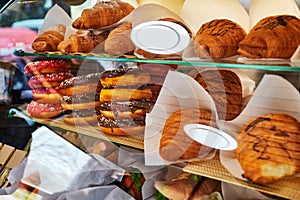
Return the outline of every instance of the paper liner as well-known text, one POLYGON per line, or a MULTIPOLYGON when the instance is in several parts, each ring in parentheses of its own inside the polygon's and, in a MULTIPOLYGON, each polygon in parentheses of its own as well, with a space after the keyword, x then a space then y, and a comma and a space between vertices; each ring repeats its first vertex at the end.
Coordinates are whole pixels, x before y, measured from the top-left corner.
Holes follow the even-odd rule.
POLYGON ((262 19, 269 16, 278 15, 282 15, 286 14, 295 16, 299 18, 300 18, 300 12, 298 7, 294 0, 283 0, 285 1, 279 0, 251 0, 250 7, 249 5, 250 24, 251 28, 255 25, 262 19))
MULTIPOLYGON (((260 116, 271 113, 282 113, 287 114, 291 116, 300 121, 300 98, 299 91, 286 80, 279 76, 266 74, 263 78, 257 87, 247 105, 241 113, 237 118, 229 122, 225 122, 224 126, 237 136, 237 134, 242 126, 254 118, 260 116)), ((234 154, 234 151, 230 151, 226 152, 222 151, 221 150, 220 157, 221 162, 228 171, 235 177, 240 179, 247 180, 242 177, 243 171, 241 167, 234 154)))
POLYGON ((69 16, 59 5, 55 4, 47 13, 45 16, 45 18, 43 24, 39 30, 38 33, 39 35, 51 27, 58 24, 62 24, 66 26, 66 27, 71 26, 72 22, 72 20, 69 16))
MULTIPOLYGON (((208 109, 212 111, 212 115, 216 115, 216 109, 213 101, 209 94, 190 76, 176 72, 170 71, 167 75, 159 96, 153 109, 146 117, 146 126, 144 138, 145 160, 145 165, 166 165, 171 163, 161 158, 159 154, 159 145, 164 124, 166 119, 174 112, 181 109, 192 108, 201 109, 208 109)), ((205 155, 199 155, 199 159, 209 159, 213 157, 215 153, 215 149, 212 149, 211 154, 205 155)), ((182 162, 185 160, 180 160, 177 162, 182 162)))
POLYGON ((141 5, 150 4, 157 4, 159 5, 167 8, 178 15, 180 14, 182 7, 183 4, 185 0, 138 0, 140 7, 141 5))
POLYGON ((208 1, 204 0, 185 0, 184 4, 183 4, 180 16, 187 23, 191 26, 195 34, 198 31, 202 24, 215 19, 228 19, 233 21, 237 23, 242 27, 243 27, 247 33, 250 27, 249 22, 249 16, 247 12, 240 3, 236 0, 212 0, 208 1))

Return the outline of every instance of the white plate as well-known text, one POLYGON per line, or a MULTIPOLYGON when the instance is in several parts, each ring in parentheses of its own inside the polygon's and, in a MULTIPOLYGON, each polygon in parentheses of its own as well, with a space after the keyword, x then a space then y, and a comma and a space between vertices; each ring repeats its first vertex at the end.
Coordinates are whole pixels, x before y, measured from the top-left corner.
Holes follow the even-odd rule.
POLYGON ((228 134, 218 129, 208 126, 200 124, 188 124, 184 126, 184 130, 189 137, 198 142, 209 147, 222 150, 233 150, 237 148, 237 143, 235 139, 228 134))
POLYGON ((178 24, 172 22, 164 21, 149 21, 137 25, 137 26, 133 27, 131 34, 131 38, 134 44, 139 48, 154 54, 172 54, 180 52, 184 50, 189 45, 190 41, 190 36, 188 32, 185 28, 178 24))

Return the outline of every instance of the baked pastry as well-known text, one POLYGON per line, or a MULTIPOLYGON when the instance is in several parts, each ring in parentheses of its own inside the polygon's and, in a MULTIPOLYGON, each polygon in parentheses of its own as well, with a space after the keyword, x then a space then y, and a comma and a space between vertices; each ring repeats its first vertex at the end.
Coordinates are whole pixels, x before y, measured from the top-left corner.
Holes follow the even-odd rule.
POLYGON ((238 24, 230 20, 226 19, 216 19, 203 24, 197 32, 194 39, 194 51, 196 55, 200 58, 224 58, 233 56, 237 54, 238 45, 241 40, 246 36, 245 30, 238 24))
POLYGON ((267 114, 255 118, 246 123, 239 131, 237 140, 238 142, 238 146, 235 152, 236 157, 244 171, 243 176, 249 180, 257 183, 266 184, 280 179, 287 176, 291 176, 298 172, 300 168, 300 156, 299 152, 300 144, 298 141, 300 140, 300 123, 290 115, 278 113, 273 113, 267 114))
POLYGON ((250 58, 278 58, 287 59, 291 57, 297 48, 300 44, 300 19, 294 16, 286 15, 280 15, 276 16, 270 16, 263 19, 258 22, 250 31, 244 39, 240 42, 238 52, 242 56, 250 58))
POLYGON ((75 125, 92 125, 97 126, 98 121, 97 118, 97 112, 100 105, 99 99, 100 91, 102 87, 99 80, 100 73, 92 73, 88 74, 79 76, 63 81, 60 86, 63 94, 64 94, 61 99, 61 105, 63 109, 65 114, 63 118, 64 122, 68 124, 75 125))
POLYGON ((146 86, 142 86, 135 88, 113 88, 115 89, 107 88, 103 88, 100 93, 100 101, 102 102, 121 101, 140 100, 145 99, 150 99, 153 97, 152 92, 152 90, 145 85, 146 86))
POLYGON ((97 52, 103 52, 104 50, 104 41, 107 37, 108 36, 108 32, 104 32, 97 34, 94 31, 90 30, 79 30, 72 34, 65 40, 59 43, 57 50, 62 52, 69 53, 73 53, 78 52, 82 53, 97 52))
POLYGON ((105 117, 105 116, 98 112, 97 115, 98 119, 98 123, 100 130, 107 134, 121 136, 136 135, 140 135, 144 133, 145 127, 145 117, 143 116, 139 118, 124 118, 120 117, 112 119, 110 118, 105 117))
POLYGON ((38 118, 52 118, 60 116, 63 112, 62 107, 61 108, 60 104, 49 104, 39 103, 35 101, 31 101, 27 106, 27 110, 30 116, 38 118))
POLYGON ((210 94, 214 101, 217 109, 219 118, 226 120, 232 120, 238 116, 242 110, 243 101, 242 90, 242 86, 241 81, 237 74, 232 71, 224 69, 220 69, 216 70, 215 69, 211 70, 205 70, 197 74, 195 78, 196 81, 210 94))
POLYGON ((167 161, 174 162, 183 159, 193 159, 198 158, 200 154, 204 155, 210 152, 212 149, 197 142, 192 139, 185 133, 184 128, 185 124, 191 124, 195 123, 198 124, 202 124, 210 126, 216 126, 215 117, 212 115, 210 110, 200 109, 195 109, 191 108, 189 109, 184 109, 176 111, 170 115, 168 119, 165 122, 160 141, 159 149, 159 153, 162 158, 167 161))
POLYGON ((125 22, 120 25, 111 31, 108 36, 104 43, 104 51, 108 54, 113 55, 132 54, 136 47, 134 43, 133 43, 131 39, 132 23, 130 22, 125 22))
POLYGON ((83 10, 80 17, 75 20, 72 24, 73 27, 77 29, 95 29, 105 27, 113 24, 117 22, 129 14, 134 10, 134 7, 129 4, 129 3, 117 0, 114 0, 110 1, 100 1, 95 4, 92 8, 83 10))
POLYGON ((47 30, 43 32, 39 35, 37 37, 33 42, 32 47, 33 50, 42 52, 45 51, 56 51, 59 43, 64 40, 64 38, 66 30, 66 26, 62 24, 58 24, 51 27, 47 30))
POLYGON ((170 181, 169 183, 163 184, 160 182, 156 182, 154 183, 154 187, 165 197, 169 199, 175 200, 184 200, 189 199, 193 192, 197 186, 202 180, 202 177, 201 177, 197 175, 186 172, 181 172, 178 176, 178 177, 170 181))
POLYGON ((97 90, 101 88, 101 84, 99 84, 100 80, 101 73, 89 73, 91 74, 82 75, 78 76, 62 81, 59 87, 60 90, 63 95, 64 96, 68 96, 80 94, 96 92, 97 90))
POLYGON ((27 77, 28 76, 43 74, 55 73, 66 72, 70 72, 71 65, 69 61, 60 59, 56 60, 47 60, 35 61, 27 63, 24 68, 24 73, 27 77))
POLYGON ((32 96, 33 100, 39 103, 48 104, 60 104, 60 100, 62 96, 61 92, 58 87, 53 87, 55 88, 38 88, 32 89, 32 96))
POLYGON ((121 69, 111 70, 107 70, 102 73, 100 78, 101 84, 104 88, 114 87, 116 86, 120 87, 125 86, 131 86, 148 84, 149 83, 151 79, 150 74, 147 70, 140 69, 126 68, 119 68, 121 69))
POLYGON ((156 84, 152 84, 150 75, 147 70, 136 68, 120 68, 113 70, 108 70, 101 73, 100 82, 103 87, 100 92, 100 106, 97 115, 98 115, 99 127, 104 133, 115 135, 130 135, 143 134, 145 127, 145 115, 150 112, 155 103, 161 89, 162 85, 156 84))
POLYGON ((110 119, 121 118, 140 118, 146 115, 146 113, 149 113, 154 105, 154 101, 144 100, 131 100, 133 101, 115 102, 101 102, 99 108, 100 113, 105 117, 110 119))
POLYGON ((73 74, 69 73, 59 72, 59 73, 41 74, 30 77, 29 81, 28 79, 28 84, 30 88, 45 88, 58 87, 62 81, 73 77, 73 74))

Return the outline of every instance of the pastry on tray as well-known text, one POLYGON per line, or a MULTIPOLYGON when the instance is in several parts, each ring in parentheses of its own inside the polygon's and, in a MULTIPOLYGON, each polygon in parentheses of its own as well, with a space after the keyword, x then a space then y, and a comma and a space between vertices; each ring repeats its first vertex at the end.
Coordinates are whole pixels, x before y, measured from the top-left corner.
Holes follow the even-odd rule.
POLYGON ((252 119, 241 128, 238 134, 238 146, 235 152, 237 158, 244 172, 242 176, 256 183, 267 184, 285 177, 295 175, 300 170, 300 155, 299 151, 300 147, 300 123, 290 115, 278 113, 271 113, 252 119))

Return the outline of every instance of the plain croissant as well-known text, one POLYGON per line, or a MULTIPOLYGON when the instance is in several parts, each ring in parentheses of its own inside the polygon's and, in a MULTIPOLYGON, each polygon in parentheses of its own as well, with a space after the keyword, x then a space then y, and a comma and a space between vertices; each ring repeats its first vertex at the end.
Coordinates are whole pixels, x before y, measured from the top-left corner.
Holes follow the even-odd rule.
POLYGON ((107 37, 108 36, 108 32, 103 32, 99 34, 94 33, 93 31, 83 30, 79 30, 73 34, 70 35, 69 38, 59 43, 58 47, 58 51, 64 52, 67 53, 73 53, 77 52, 84 53, 88 53, 92 51, 103 52, 104 46, 104 41, 107 37))
POLYGON ((125 22, 116 28, 111 31, 105 41, 104 45, 104 49, 107 54, 114 55, 128 54, 132 53, 135 49, 136 47, 132 41, 130 36, 132 29, 132 24, 129 22, 125 22))
POLYGON ((80 17, 77 18, 72 24, 73 27, 77 29, 83 29, 100 28, 108 26, 113 24, 117 22, 126 16, 134 10, 134 7, 129 4, 129 3, 116 0, 117 1, 101 1, 96 3, 92 8, 83 10, 80 17))
POLYGON ((32 49, 38 51, 56 51, 59 43, 64 40, 64 36, 66 31, 66 26, 62 24, 58 24, 51 27, 47 30, 41 33, 34 41, 32 45, 32 49))

